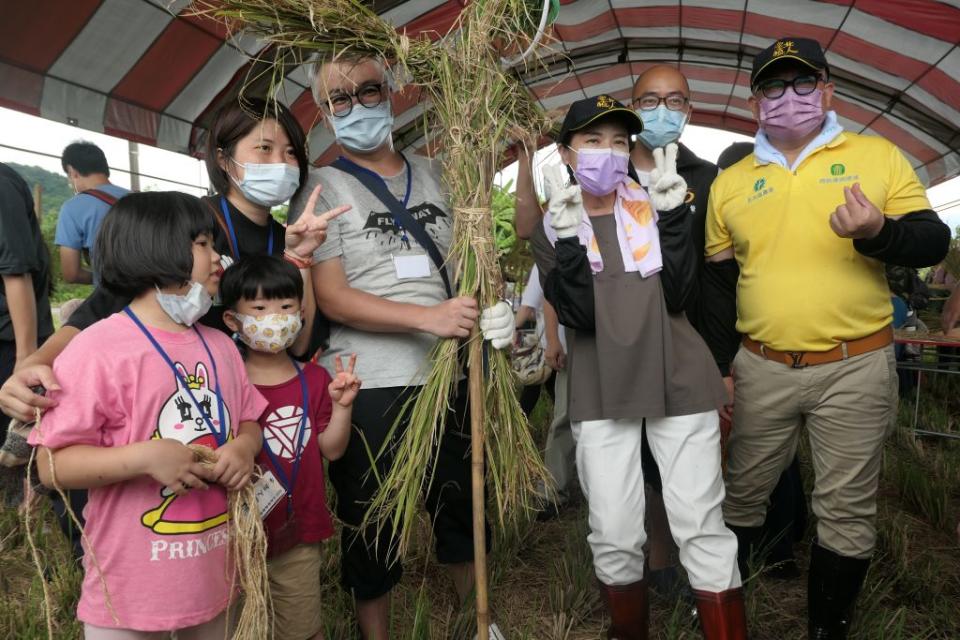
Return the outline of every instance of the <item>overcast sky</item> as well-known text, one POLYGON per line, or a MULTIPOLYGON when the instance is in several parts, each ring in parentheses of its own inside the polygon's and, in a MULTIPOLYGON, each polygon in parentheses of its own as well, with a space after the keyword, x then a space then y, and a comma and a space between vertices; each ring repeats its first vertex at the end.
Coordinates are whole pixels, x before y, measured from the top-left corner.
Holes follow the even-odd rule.
MULTIPOLYGON (((126 187, 130 187, 128 144, 125 140, 32 116, 0 107, 0 161, 40 166, 51 171, 62 173, 59 156, 63 148, 71 142, 80 139, 92 141, 103 149, 112 168, 111 182, 126 187), (7 147, 16 147, 54 156, 49 157, 32 153, 13 150, 7 147)), ((139 148, 139 169, 142 174, 140 188, 161 190, 172 189, 203 195, 208 185, 205 167, 201 161, 184 155, 141 144, 139 148)), ((744 136, 719 130, 688 125, 681 140, 702 158, 715 161, 721 151, 734 141, 751 139, 744 136)), ((932 204, 953 230, 960 225, 960 176, 927 191, 932 204)), ((537 165, 555 163, 559 161, 553 146, 541 151, 537 157, 537 165)), ((506 169, 498 179, 503 183, 516 176, 516 168, 512 166, 506 169)))

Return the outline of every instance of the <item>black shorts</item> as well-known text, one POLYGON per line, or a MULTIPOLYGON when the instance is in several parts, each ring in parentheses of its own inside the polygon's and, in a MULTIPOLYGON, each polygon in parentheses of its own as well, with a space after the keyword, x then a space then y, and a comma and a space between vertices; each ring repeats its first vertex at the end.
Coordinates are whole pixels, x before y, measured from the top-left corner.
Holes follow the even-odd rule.
MULTIPOLYGON (((341 579, 343 587, 358 600, 372 600, 389 592, 400 581, 403 567, 390 554, 392 547, 391 525, 387 522, 378 535, 376 526, 358 529, 378 485, 371 471, 371 455, 381 451, 391 428, 408 398, 416 394, 420 388, 391 387, 361 390, 354 403, 351 438, 343 457, 329 464, 329 476, 337 495, 336 514, 345 525, 341 531, 341 579)), ((425 498, 426 509, 431 517, 438 561, 442 564, 473 562, 472 503, 470 452, 470 433, 465 384, 460 384, 440 445, 430 491, 425 498)), ((377 475, 383 478, 393 462, 392 450, 388 449, 377 461, 377 475)), ((394 444, 405 431, 408 422, 403 422, 391 439, 394 444)))

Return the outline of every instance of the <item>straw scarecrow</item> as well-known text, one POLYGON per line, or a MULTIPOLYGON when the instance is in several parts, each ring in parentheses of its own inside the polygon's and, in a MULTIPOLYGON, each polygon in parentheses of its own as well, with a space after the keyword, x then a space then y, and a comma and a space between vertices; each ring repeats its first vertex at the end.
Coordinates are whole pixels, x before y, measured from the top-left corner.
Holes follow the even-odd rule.
MULTIPOLYGON (((433 152, 443 154, 445 183, 454 214, 454 239, 447 259, 453 266, 459 295, 474 296, 483 309, 500 299, 504 288, 494 238, 494 221, 490 212, 492 181, 501 161, 507 132, 522 128, 535 134, 545 131, 550 122, 505 65, 504 56, 516 56, 521 49, 534 50, 547 21, 546 9, 558 3, 538 0, 477 0, 467 5, 448 33, 434 42, 426 34, 412 38, 398 31, 359 0, 198 0, 193 7, 198 14, 224 21, 230 30, 256 35, 270 45, 272 84, 278 86, 286 71, 319 54, 329 59, 344 55, 378 58, 390 67, 401 85, 413 86, 429 104, 424 123, 433 152)), ((435 446, 443 432, 449 402, 463 368, 462 351, 467 350, 471 414, 475 558, 479 638, 487 638, 487 616, 484 523, 484 471, 499 525, 505 527, 527 517, 537 481, 544 477, 544 469, 516 396, 513 374, 507 354, 492 350, 484 354, 482 338, 476 329, 465 345, 454 338, 440 341, 432 354, 433 367, 424 390, 412 404, 410 424, 395 453, 396 463, 384 478, 367 518, 393 528, 398 559, 410 551, 421 498, 429 483, 435 446)))

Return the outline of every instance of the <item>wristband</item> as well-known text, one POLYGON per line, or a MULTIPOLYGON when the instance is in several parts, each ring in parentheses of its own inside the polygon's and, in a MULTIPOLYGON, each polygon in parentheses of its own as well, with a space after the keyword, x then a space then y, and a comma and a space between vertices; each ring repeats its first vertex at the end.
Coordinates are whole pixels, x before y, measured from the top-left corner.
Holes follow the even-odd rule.
POLYGON ((313 263, 312 257, 305 259, 298 256, 286 249, 283 254, 283 259, 300 269, 309 269, 313 263))

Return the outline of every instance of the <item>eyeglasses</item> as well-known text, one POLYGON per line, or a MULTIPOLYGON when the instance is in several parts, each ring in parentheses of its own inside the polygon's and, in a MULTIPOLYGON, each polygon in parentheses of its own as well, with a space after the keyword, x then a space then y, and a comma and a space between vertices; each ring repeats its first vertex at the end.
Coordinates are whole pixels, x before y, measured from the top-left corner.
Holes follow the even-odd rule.
POLYGON ((646 93, 632 100, 633 107, 645 111, 650 111, 656 109, 662 102, 669 110, 678 111, 683 110, 690 100, 680 92, 674 92, 662 97, 654 93, 646 93))
POLYGON ((384 83, 369 83, 361 86, 353 93, 342 91, 335 91, 329 95, 328 102, 331 113, 338 117, 345 117, 352 112, 354 101, 364 107, 373 108, 381 104, 384 98, 384 83))
POLYGON ((762 81, 755 87, 755 91, 760 93, 765 97, 769 99, 774 99, 782 97, 788 87, 792 87, 794 93, 799 96, 808 95, 812 93, 816 90, 818 84, 823 78, 819 75, 812 74, 795 77, 791 80, 787 80, 779 78, 775 78, 762 81))

